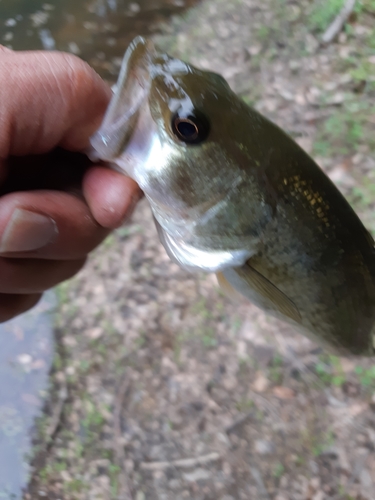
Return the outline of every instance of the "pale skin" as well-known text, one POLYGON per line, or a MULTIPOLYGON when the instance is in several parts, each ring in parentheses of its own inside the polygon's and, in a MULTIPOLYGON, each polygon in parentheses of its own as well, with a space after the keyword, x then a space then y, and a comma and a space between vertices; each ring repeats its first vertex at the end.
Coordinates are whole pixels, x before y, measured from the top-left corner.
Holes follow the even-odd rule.
MULTIPOLYGON (((11 191, 0 196, 0 322, 5 321, 33 307, 38 301, 45 290, 71 277, 81 269, 88 255, 108 234, 111 230, 121 225, 129 216, 140 196, 139 187, 130 179, 101 165, 91 165, 86 169, 82 179, 81 189, 76 190, 40 189, 26 190, 20 174, 19 183, 23 190, 17 190, 17 175, 11 191)), ((38 154, 47 154, 58 146, 70 151, 82 151, 88 146, 90 137, 100 124, 111 95, 110 87, 85 63, 75 56, 54 52, 15 52, 0 46, 0 190, 11 176, 13 166, 20 158, 30 177, 37 171, 38 154)), ((52 159, 47 166, 52 172, 55 166, 52 159)))

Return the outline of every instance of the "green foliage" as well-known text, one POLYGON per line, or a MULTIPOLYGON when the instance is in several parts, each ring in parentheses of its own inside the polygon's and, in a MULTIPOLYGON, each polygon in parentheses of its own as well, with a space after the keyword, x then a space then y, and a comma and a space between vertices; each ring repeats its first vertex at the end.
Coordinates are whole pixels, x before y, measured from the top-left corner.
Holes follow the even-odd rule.
POLYGON ((313 440, 312 454, 317 457, 323 453, 333 445, 335 441, 335 436, 333 432, 332 431, 328 431, 328 432, 321 436, 319 440, 315 437, 313 440))
POLYGON ((347 100, 323 122, 319 128, 313 150, 313 154, 328 157, 355 154, 358 150, 359 145, 364 144, 375 151, 375 137, 373 129, 370 123, 371 117, 375 112, 375 108, 369 105, 368 101, 361 96, 349 95, 347 100))
POLYGON ((215 329, 212 327, 207 327, 203 329, 202 334, 202 343, 204 347, 209 348, 215 347, 217 345, 216 334, 215 329))
POLYGON ((335 17, 340 11, 344 4, 344 0, 321 0, 315 2, 309 18, 309 24, 310 28, 314 31, 322 32, 326 30, 329 25, 335 17))
POLYGON ((86 487, 84 481, 78 478, 73 478, 72 480, 64 483, 63 486, 65 492, 70 493, 78 493, 83 491, 86 487))
POLYGON ((281 478, 285 471, 285 468, 282 463, 278 462, 274 467, 273 472, 273 476, 277 479, 281 478))
POLYGON ((282 382, 283 374, 283 358, 278 354, 276 354, 273 358, 270 364, 268 378, 273 382, 279 384, 282 382))
POLYGON ((254 401, 246 397, 245 397, 243 398, 242 398, 236 403, 236 407, 238 411, 243 412, 247 412, 256 407, 254 401))
POLYGON ((204 319, 208 319, 207 320, 212 318, 212 314, 207 303, 207 300, 203 297, 202 297, 193 305, 191 309, 192 313, 199 316, 204 319))
POLYGON ((345 154, 349 153, 349 151, 354 151, 359 140, 362 136, 363 130, 361 123, 357 121, 356 117, 344 111, 340 111, 330 116, 326 121, 324 125, 324 133, 326 137, 330 139, 331 144, 336 145, 338 153, 345 154))
POLYGON ((259 28, 257 33, 257 37, 260 41, 264 41, 268 39, 270 35, 271 29, 267 26, 264 25, 259 28))
POLYGON ((375 236, 375 213, 373 208, 375 201, 375 184, 374 180, 368 179, 366 183, 354 187, 348 197, 348 200, 356 211, 361 214, 361 219, 365 225, 366 228, 375 236))
POLYGON ((121 468, 117 465, 113 464, 109 464, 108 471, 110 479, 111 490, 112 498, 116 498, 118 494, 118 477, 121 472, 121 468))
POLYGON ((360 366, 355 367, 355 373, 356 373, 362 386, 367 387, 365 388, 375 387, 375 366, 370 367, 372 368, 366 369, 360 366))
POLYGON ((375 0, 357 0, 355 8, 355 13, 360 13, 364 11, 375 14, 375 0))
POLYGON ((340 360, 338 357, 331 355, 322 355, 319 360, 315 367, 315 371, 318 376, 323 383, 327 385, 341 386, 345 382, 346 378, 341 366, 340 360))

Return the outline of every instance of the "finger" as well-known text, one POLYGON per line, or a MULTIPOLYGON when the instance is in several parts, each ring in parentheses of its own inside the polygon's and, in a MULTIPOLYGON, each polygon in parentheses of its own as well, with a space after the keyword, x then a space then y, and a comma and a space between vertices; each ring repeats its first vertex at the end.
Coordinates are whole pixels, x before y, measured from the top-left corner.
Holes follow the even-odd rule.
POLYGON ((42 258, 60 260, 69 260, 82 258, 95 248, 107 235, 109 231, 98 224, 94 219, 86 203, 75 195, 63 192, 45 191, 18 192, 8 194, 0 198, 0 255, 13 257, 42 258))
POLYGON ((131 179, 120 173, 116 172, 104 167, 97 166, 89 169, 86 173, 83 180, 83 192, 86 200, 96 221, 102 226, 108 228, 115 228, 121 225, 125 219, 130 217, 134 209, 142 194, 137 184, 131 179))
POLYGON ((43 153, 59 145, 71 150, 81 150, 87 146, 89 137, 99 126, 111 95, 111 90, 90 66, 77 57, 69 54, 54 52, 24 52, 2 51, 0 55, 0 99, 2 110, 0 117, 0 158, 5 158, 11 155, 21 155, 43 153))
POLYGON ((43 294, 29 294, 25 295, 19 294, 0 294, 0 323, 7 321, 20 314, 25 312, 35 306, 39 301, 42 295, 43 294))
POLYGON ((0 293, 11 294, 31 294, 40 293, 72 277, 81 269, 85 262, 85 259, 62 261, 31 259, 22 259, 0 258, 0 293))

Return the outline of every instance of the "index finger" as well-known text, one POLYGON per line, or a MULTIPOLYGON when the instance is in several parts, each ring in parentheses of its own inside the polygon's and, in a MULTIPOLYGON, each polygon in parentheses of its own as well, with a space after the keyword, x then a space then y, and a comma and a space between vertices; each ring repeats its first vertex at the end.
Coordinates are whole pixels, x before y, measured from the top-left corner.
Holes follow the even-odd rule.
POLYGON ((64 53, 38 51, 16 52, 8 50, 1 50, 0 58, 0 160, 12 155, 21 155, 45 153, 58 145, 70 150, 82 150, 87 146, 90 135, 98 128, 112 93, 109 87, 90 66, 76 56, 64 53))

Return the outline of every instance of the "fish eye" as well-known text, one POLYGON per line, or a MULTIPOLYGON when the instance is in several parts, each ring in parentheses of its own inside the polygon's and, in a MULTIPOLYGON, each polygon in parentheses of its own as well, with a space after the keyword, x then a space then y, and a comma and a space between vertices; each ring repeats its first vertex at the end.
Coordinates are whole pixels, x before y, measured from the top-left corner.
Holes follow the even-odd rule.
POLYGON ((209 131, 209 125, 208 121, 201 113, 194 111, 193 113, 185 114, 177 112, 173 117, 172 122, 172 131, 178 139, 188 144, 199 144, 207 138, 209 131))

